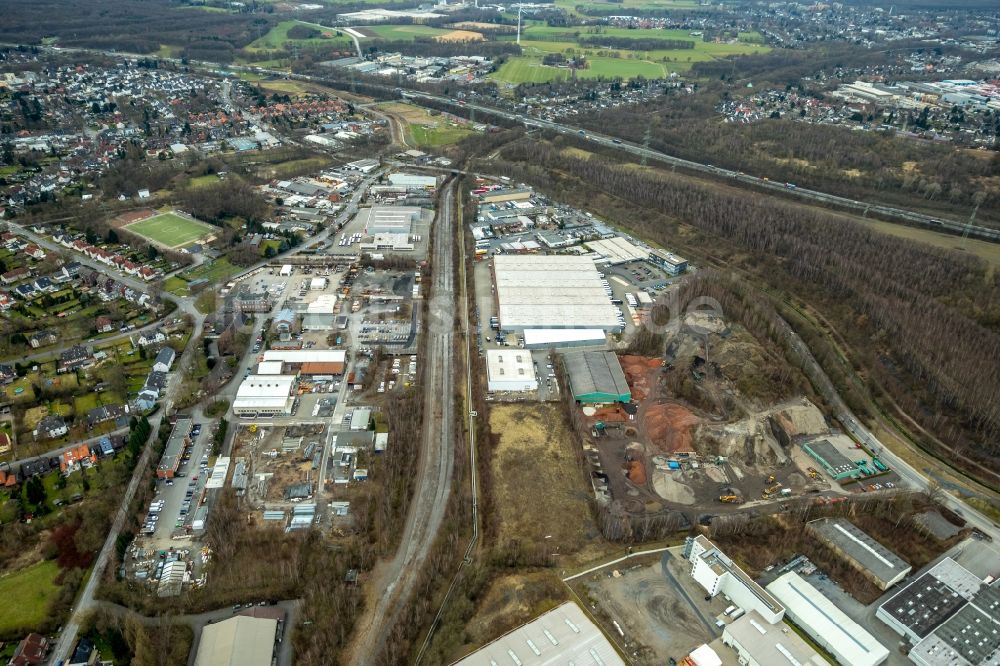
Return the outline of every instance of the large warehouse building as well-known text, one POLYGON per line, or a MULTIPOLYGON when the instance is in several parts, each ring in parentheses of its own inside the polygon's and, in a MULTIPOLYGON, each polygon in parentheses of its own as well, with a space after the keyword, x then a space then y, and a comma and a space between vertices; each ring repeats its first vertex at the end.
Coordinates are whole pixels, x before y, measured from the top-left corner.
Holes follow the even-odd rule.
POLYGON ((248 375, 240 385, 232 405, 234 413, 240 416, 251 416, 264 415, 269 416, 290 414, 294 400, 292 394, 296 379, 296 375, 248 375))
POLYGON ((907 562, 844 518, 821 518, 807 523, 806 530, 831 549, 840 557, 882 590, 886 590, 893 585, 903 580, 912 568, 907 562))
POLYGON ((488 392, 523 392, 534 391, 538 389, 538 384, 531 353, 525 350, 494 350, 487 350, 488 392))
POLYGON ((575 664, 579 666, 624 666, 625 663, 602 632, 574 602, 566 602, 528 623, 517 628, 458 661, 454 666, 496 666, 500 664, 515 666, 548 666, 554 664, 575 664))
POLYGON ((421 209, 414 207, 374 206, 370 208, 361 209, 358 213, 357 218, 362 224, 366 235, 387 234, 409 234, 413 223, 420 219, 421 209))
POLYGON ((850 618, 811 584, 793 571, 785 574, 767 586, 767 590, 786 607, 786 616, 810 636, 821 647, 827 651, 843 666, 877 666, 888 659, 889 651, 866 630, 850 618))
POLYGON ((568 352, 563 358, 568 373, 570 388, 576 401, 585 404, 606 404, 631 401, 631 393, 619 360, 615 353, 606 351, 568 352))
POLYGON ((751 610, 726 626, 723 632, 722 642, 736 651, 739 663, 744 666, 826 666, 827 662, 821 655, 784 623, 769 624, 755 611, 751 610))
POLYGON ((945 558, 901 590, 877 609, 876 616, 913 645, 909 653, 910 661, 921 666, 971 666, 1000 664, 1000 586, 988 584, 950 558, 945 558))
POLYGON ((711 541, 703 535, 687 538, 683 555, 690 562, 690 575, 713 597, 721 593, 746 612, 755 611, 769 624, 780 622, 785 615, 785 608, 779 600, 762 588, 711 541))
POLYGON ((195 666, 271 666, 277 630, 277 620, 265 618, 238 616, 212 624, 207 624, 202 630, 195 661, 195 666))
MULTIPOLYGON (((317 364, 322 364, 324 368, 322 374, 331 374, 338 375, 343 373, 346 360, 346 351, 340 350, 296 349, 298 350, 269 350, 264 352, 263 362, 282 362, 286 370, 300 370, 304 368, 317 367, 317 364)), ((303 375, 311 373, 303 371, 303 375)))
POLYGON ((821 439, 803 444, 803 450, 811 457, 835 480, 840 480, 857 477, 860 473, 860 469, 850 460, 832 443, 826 439, 821 439))
POLYGON ((572 344, 574 331, 578 331, 591 339, 593 331, 620 330, 620 311, 612 303, 591 258, 578 256, 510 255, 500 255, 493 258, 493 268, 496 287, 496 309, 501 330, 524 332, 526 339, 531 331, 542 329, 564 329, 563 344, 572 344))

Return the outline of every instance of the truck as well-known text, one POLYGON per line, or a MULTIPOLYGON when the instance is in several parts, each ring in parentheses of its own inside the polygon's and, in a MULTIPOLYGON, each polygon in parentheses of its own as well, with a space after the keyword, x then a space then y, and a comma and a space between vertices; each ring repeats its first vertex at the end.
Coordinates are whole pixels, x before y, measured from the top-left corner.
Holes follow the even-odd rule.
POLYGON ((733 495, 719 495, 719 501, 725 503, 741 503, 739 496, 733 495))
POLYGON ((872 463, 878 471, 883 472, 888 471, 888 467, 877 457, 872 457, 872 463))

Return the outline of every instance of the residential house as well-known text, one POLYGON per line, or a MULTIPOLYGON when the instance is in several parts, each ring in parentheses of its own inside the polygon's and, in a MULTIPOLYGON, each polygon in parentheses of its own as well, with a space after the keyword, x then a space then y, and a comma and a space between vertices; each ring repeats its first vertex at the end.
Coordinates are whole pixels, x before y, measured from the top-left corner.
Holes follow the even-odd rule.
POLYGON ((46 258, 46 254, 38 245, 30 244, 24 248, 24 253, 33 258, 40 260, 46 258))
POLYGON ((29 269, 25 267, 20 267, 8 271, 0 275, 0 280, 3 284, 8 285, 15 283, 30 276, 31 273, 29 269))
POLYGON ((154 279, 156 276, 156 271, 146 266, 140 268, 138 273, 140 277, 147 281, 154 279))
POLYGON ((36 279, 33 284, 36 290, 43 292, 47 292, 54 291, 56 288, 52 281, 49 277, 43 276, 36 279))
POLYGON ((9 662, 9 666, 31 666, 45 663, 47 658, 49 647, 48 639, 44 636, 36 633, 30 633, 18 643, 9 662))
POLYGON ((81 638, 77 644, 72 655, 67 661, 66 666, 93 666, 96 664, 99 654, 95 649, 93 642, 87 638, 81 638))
POLYGON ((64 436, 68 433, 68 427, 65 421, 61 416, 55 415, 48 415, 40 420, 34 429, 33 434, 36 440, 52 439, 64 436))
POLYGON ((168 378, 166 373, 153 370, 147 377, 144 387, 144 390, 155 391, 157 399, 160 394, 167 386, 168 378))
POLYGON ((82 345, 75 345, 61 352, 57 373, 72 372, 82 368, 89 367, 94 364, 94 360, 89 349, 82 345))
POLYGON ((25 283, 14 288, 13 293, 17 296, 26 299, 32 298, 36 296, 36 290, 33 285, 25 283))
POLYGON ((142 412, 148 411, 154 408, 158 397, 158 391, 144 389, 139 392, 134 404, 138 410, 142 412))
POLYGON ((13 470, 0 469, 0 488, 9 489, 14 488, 18 485, 19 481, 17 472, 13 470))
POLYGON ((173 349, 169 347, 164 347, 158 352, 152 369, 155 371, 165 373, 169 372, 175 357, 175 353, 173 349))
POLYGON ((123 419, 128 413, 127 408, 123 405, 104 405, 89 410, 87 414, 87 419, 88 427, 92 428, 101 423, 114 420, 123 419))
POLYGON ((141 347, 146 347, 157 344, 163 344, 166 340, 166 336, 161 330, 157 329, 155 331, 143 332, 138 335, 136 340, 136 344, 141 347))
POLYGON ((115 325, 112 319, 109 317, 103 315, 96 318, 95 326, 98 333, 104 333, 111 332, 115 329, 115 325))
POLYGON ((60 469, 62 473, 66 474, 74 471, 81 466, 89 466, 96 461, 96 457, 91 451, 88 445, 81 444, 63 452, 60 458, 60 469))
POLYGON ((50 467, 47 459, 36 458, 21 463, 20 470, 23 479, 27 479, 33 476, 35 476, 49 472, 50 467))
POLYGON ((0 293, 0 310, 5 311, 10 310, 17 302, 6 293, 0 293))
POLYGON ((57 343, 58 338, 54 332, 50 330, 44 330, 31 334, 28 338, 28 342, 31 347, 35 349, 52 344, 57 343))
POLYGON ((7 385, 13 382, 17 377, 16 368, 13 364, 5 363, 0 365, 0 385, 7 385))

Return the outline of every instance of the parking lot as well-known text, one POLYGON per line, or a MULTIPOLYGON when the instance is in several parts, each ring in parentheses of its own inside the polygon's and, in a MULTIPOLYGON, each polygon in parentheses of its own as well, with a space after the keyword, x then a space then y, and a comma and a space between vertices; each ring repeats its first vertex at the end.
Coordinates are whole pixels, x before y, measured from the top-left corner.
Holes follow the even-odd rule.
MULTIPOLYGON (((209 465, 209 455, 211 451, 213 430, 204 423, 198 435, 192 438, 192 444, 181 461, 177 476, 172 479, 158 479, 154 503, 163 503, 157 514, 148 514, 146 526, 153 522, 153 534, 147 534, 153 547, 166 547, 172 544, 175 536, 186 533, 183 526, 191 524, 208 475, 209 465), (158 517, 153 521, 148 520, 152 515, 158 517)), ((187 420, 178 420, 179 424, 187 420)))

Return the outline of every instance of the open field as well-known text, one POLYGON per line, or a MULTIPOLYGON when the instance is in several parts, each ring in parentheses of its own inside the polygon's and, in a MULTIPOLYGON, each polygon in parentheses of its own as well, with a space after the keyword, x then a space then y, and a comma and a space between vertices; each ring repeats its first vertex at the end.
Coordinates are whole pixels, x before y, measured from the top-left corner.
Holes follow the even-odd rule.
POLYGON ((125 229, 144 237, 164 247, 171 248, 177 248, 207 237, 212 234, 214 230, 212 226, 188 217, 183 217, 174 213, 164 213, 125 226, 125 229))
POLYGON ((245 50, 250 53, 283 49, 287 43, 300 47, 335 47, 352 48, 353 42, 348 36, 343 34, 338 37, 336 28, 330 28, 302 21, 291 20, 283 21, 275 26, 266 34, 249 44, 245 50), (307 39, 289 39, 287 31, 296 26, 300 26, 322 31, 325 36, 307 39))
POLYGON ((208 261, 178 276, 172 276, 164 281, 163 289, 178 296, 186 296, 191 294, 189 283, 197 280, 204 279, 211 283, 220 282, 237 273, 243 269, 234 265, 224 256, 214 260, 208 261))
POLYGON ((497 442, 492 455, 495 505, 499 520, 498 543, 520 542, 523 548, 545 550, 544 554, 577 555, 589 546, 603 543, 588 507, 589 492, 579 466, 574 438, 564 420, 560 404, 498 404, 491 407, 490 425, 497 442))
POLYGON ((357 30, 370 38, 394 41, 411 41, 419 37, 441 37, 456 31, 415 24, 413 25, 387 25, 367 26, 357 30))
POLYGON ((432 115, 425 109, 408 104, 398 103, 387 103, 379 106, 385 111, 399 118, 406 123, 407 142, 422 147, 435 147, 455 143, 472 133, 472 129, 465 125, 450 120, 448 116, 440 115, 432 115))
POLYGON ((624 0, 619 3, 602 2, 596 1, 556 0, 555 6, 577 16, 576 7, 588 9, 626 8, 635 9, 690 9, 699 6, 698 0, 624 0))
POLYGON ((55 579, 59 572, 58 566, 54 560, 47 560, 10 574, 0 577, 0 598, 5 599, 0 610, 0 634, 9 634, 21 630, 27 630, 43 624, 47 618, 50 605, 58 590, 55 579))

